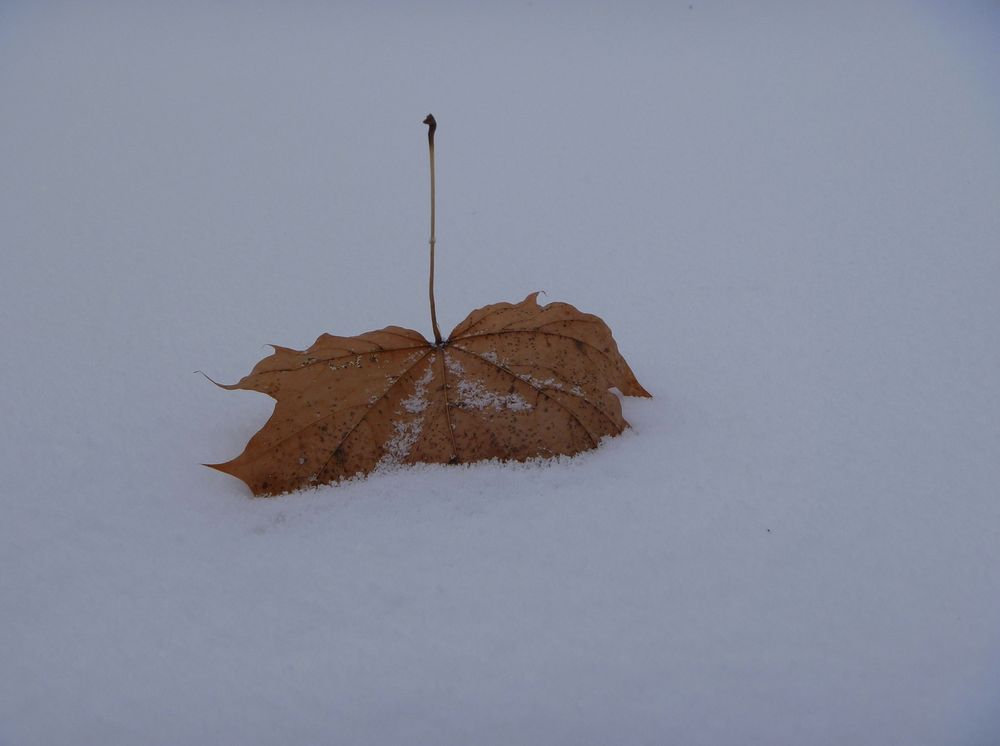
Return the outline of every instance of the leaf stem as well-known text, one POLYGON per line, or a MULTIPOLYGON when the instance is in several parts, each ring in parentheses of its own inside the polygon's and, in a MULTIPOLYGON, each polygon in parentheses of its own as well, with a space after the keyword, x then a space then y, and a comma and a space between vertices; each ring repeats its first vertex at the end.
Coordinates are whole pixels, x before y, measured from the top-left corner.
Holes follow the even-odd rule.
POLYGON ((429 296, 432 325, 436 344, 442 345, 442 337, 437 323, 434 293, 435 243, 435 169, 434 146, 434 136, 436 128, 436 120, 431 113, 422 122, 428 125, 428 136, 430 167, 430 190, 431 202, 430 225, 430 237, 429 241, 430 251, 429 296))

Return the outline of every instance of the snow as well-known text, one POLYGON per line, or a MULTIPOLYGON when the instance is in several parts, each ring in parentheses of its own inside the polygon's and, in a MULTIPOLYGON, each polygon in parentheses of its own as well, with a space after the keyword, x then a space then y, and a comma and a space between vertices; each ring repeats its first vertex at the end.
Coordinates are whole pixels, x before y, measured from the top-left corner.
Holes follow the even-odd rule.
POLYGON ((995 744, 1000 742, 1000 364, 1000 12, 994 2, 799 3, 457 4, 10 2, 0 3, 0 417, 0 744, 645 744, 995 744), (322 332, 349 335, 395 323, 427 332, 428 177, 424 115, 437 115, 437 310, 445 333, 473 308, 539 291, 605 319, 651 400, 623 400, 633 430, 578 458, 520 465, 413 468, 270 500, 250 500, 241 482, 199 465, 231 459, 271 413, 271 401, 258 393, 221 391, 192 371, 235 382, 275 343, 304 350, 322 332))
MULTIPOLYGON (((477 410, 486 410, 491 409, 495 411, 506 410, 517 412, 531 411, 533 405, 516 392, 504 393, 491 390, 483 381, 470 377, 462 363, 446 350, 444 354, 448 371, 454 376, 453 386, 455 391, 454 405, 458 407, 477 410)), ((490 361, 488 355, 492 354, 495 359, 495 353, 487 353, 481 356, 490 361)))
POLYGON ((427 359, 427 369, 421 377, 415 381, 414 393, 401 402, 401 405, 407 412, 416 414, 421 413, 427 408, 426 394, 427 388, 434 376, 434 371, 433 366, 437 356, 430 354, 427 359))
POLYGON ((397 418, 394 424, 394 434, 383 446, 385 454, 377 466, 378 470, 383 471, 397 467, 402 464, 421 435, 425 417, 424 413, 428 405, 426 398, 427 389, 434 377, 434 366, 436 354, 427 354, 426 370, 414 383, 414 392, 399 404, 405 412, 415 416, 407 418, 400 409, 395 412, 397 418))

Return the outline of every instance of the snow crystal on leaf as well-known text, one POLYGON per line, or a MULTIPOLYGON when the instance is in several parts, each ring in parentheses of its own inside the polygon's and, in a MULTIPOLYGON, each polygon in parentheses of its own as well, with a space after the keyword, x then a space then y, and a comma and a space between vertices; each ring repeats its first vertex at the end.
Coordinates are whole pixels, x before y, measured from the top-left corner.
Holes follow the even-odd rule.
MULTIPOLYGON (((416 414, 424 411, 428 405, 425 397, 427 386, 433 378, 433 368, 430 364, 427 370, 421 378, 415 382, 415 392, 409 397, 402 401, 401 405, 406 411, 416 414)), ((433 355, 429 363, 433 364, 433 355)))
MULTIPOLYGON (((504 409, 517 412, 522 411, 529 411, 533 408, 532 404, 515 392, 504 394, 490 390, 480 381, 467 378, 464 366, 452 356, 446 355, 445 359, 447 371, 456 377, 457 381, 452 387, 458 394, 454 404, 459 407, 480 410, 492 408, 498 411, 504 409)), ((496 353, 488 352, 481 355, 492 363, 496 360, 496 353)))
POLYGON ((393 427, 394 433, 383 446, 384 454, 375 468, 385 468, 399 465, 404 462, 422 432, 424 413, 428 405, 426 394, 427 388, 434 376, 433 365, 436 356, 429 355, 427 369, 421 377, 415 381, 414 392, 400 403, 401 410, 397 410, 397 414, 402 415, 402 410, 417 416, 409 420, 397 420, 393 427))
POLYGON ((506 409, 513 411, 529 411, 533 408, 531 404, 516 392, 502 394, 489 390, 480 381, 461 379, 455 387, 458 393, 457 406, 480 410, 490 408, 497 410, 506 409))
POLYGON ((520 378, 534 387, 540 389, 552 389, 563 390, 563 384, 559 381, 551 377, 544 380, 539 379, 529 375, 522 375, 520 378))
POLYGON ((402 463, 409 454, 410 450, 417 440, 422 431, 423 418, 421 417, 413 421, 407 422, 396 422, 394 426, 394 434, 384 445, 385 454, 378 464, 379 467, 398 465, 402 463))

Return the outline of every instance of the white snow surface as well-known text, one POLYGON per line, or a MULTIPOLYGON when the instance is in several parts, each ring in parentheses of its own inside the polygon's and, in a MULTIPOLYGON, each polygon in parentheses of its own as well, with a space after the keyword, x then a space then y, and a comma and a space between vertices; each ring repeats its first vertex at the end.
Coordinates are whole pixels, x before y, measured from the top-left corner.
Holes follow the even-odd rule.
POLYGON ((0 3, 0 422, 0 745, 79 744, 962 744, 1000 744, 1000 50, 1000 9, 994 2, 715 2, 585 3, 43 2, 0 3), (393 324, 429 331, 426 291, 428 178, 424 115, 438 116, 437 305, 444 333, 474 308, 539 290, 604 318, 652 400, 623 400, 633 430, 576 459, 534 464, 418 467, 275 499, 251 500, 241 482, 199 465, 233 458, 272 411, 267 396, 218 390, 193 370, 236 381, 275 343, 302 349, 324 331, 346 335, 393 324))

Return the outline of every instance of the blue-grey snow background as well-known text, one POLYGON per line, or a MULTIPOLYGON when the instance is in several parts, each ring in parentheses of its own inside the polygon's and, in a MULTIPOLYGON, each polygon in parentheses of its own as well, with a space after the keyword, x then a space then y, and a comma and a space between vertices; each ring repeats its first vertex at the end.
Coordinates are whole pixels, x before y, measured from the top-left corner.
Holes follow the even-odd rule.
POLYGON ((607 3, 19 2, 0 3, 0 744, 71 744, 1000 744, 1000 6, 991 2, 706 2, 607 3), (429 331, 426 297, 427 186, 424 114, 438 115, 438 308, 446 331, 475 307, 540 290, 605 318, 652 400, 623 403, 635 430, 578 459, 547 465, 420 468, 279 499, 251 501, 241 482, 199 466, 233 457, 272 410, 265 396, 219 391, 193 370, 236 381, 274 342, 302 348, 323 331, 351 334, 393 323, 429 331))

